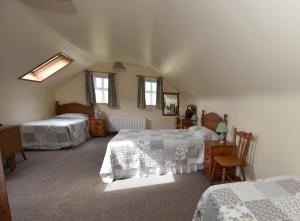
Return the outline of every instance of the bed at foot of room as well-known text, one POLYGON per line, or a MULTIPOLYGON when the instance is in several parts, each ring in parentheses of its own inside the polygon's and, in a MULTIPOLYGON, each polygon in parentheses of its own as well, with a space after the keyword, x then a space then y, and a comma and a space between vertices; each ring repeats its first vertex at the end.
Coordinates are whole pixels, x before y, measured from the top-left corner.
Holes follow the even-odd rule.
POLYGON ((202 196, 198 204, 194 214, 193 221, 264 221, 300 221, 300 177, 296 176, 280 176, 264 179, 217 185, 209 187, 202 196))

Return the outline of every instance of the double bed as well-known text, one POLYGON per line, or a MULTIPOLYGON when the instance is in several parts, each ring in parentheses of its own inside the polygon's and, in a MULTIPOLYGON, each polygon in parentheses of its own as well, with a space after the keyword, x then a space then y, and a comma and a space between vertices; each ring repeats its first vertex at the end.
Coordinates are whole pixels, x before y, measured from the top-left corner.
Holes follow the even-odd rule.
POLYGON ((211 139, 216 141, 219 137, 215 130, 219 122, 226 121, 227 114, 223 118, 215 113, 210 113, 206 114, 203 110, 201 120, 201 126, 197 126, 186 129, 141 130, 123 129, 108 143, 106 152, 100 172, 100 176, 104 182, 108 183, 118 179, 156 175, 169 174, 188 173, 197 171, 203 169, 204 153, 203 141, 211 139))
POLYGON ((300 220, 300 177, 294 176, 281 176, 279 177, 275 177, 253 181, 249 181, 225 184, 212 186, 207 189, 202 196, 198 204, 194 214, 193 221, 229 221, 233 220, 238 221, 269 221, 273 220, 280 221, 296 221, 300 220))
POLYGON ((28 122, 21 125, 22 144, 24 149, 48 149, 52 150, 75 146, 76 146, 84 142, 90 138, 88 122, 88 119, 93 117, 94 113, 93 108, 80 104, 76 103, 72 103, 60 105, 57 101, 56 106, 56 116, 52 118, 44 120, 28 122))

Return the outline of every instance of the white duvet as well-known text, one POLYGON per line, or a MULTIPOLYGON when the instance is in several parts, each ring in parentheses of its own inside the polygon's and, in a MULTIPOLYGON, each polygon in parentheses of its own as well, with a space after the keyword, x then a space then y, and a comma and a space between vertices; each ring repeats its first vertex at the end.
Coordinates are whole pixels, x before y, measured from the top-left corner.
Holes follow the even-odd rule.
MULTIPOLYGON (((184 173, 188 173, 203 169, 204 154, 203 141, 205 139, 211 139, 212 136, 209 137, 207 133, 185 129, 157 130, 133 130, 123 129, 109 142, 100 172, 103 182, 111 182, 117 179, 135 177, 140 177, 153 175, 184 173)), ((214 132, 210 131, 216 136, 217 136, 214 132)))

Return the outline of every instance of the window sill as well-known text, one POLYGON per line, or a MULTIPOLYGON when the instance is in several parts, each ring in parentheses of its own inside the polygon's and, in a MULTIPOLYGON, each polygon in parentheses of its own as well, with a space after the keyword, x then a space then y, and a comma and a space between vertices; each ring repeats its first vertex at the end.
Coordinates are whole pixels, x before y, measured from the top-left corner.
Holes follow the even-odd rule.
POLYGON ((148 110, 156 110, 156 105, 147 105, 145 109, 148 110))

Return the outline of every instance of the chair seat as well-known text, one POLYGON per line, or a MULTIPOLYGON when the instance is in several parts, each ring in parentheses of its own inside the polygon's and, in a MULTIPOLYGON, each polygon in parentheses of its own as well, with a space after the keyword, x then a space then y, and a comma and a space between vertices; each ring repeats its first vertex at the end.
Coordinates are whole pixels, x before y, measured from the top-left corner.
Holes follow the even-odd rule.
POLYGON ((214 160, 223 167, 228 167, 243 166, 243 162, 240 160, 232 156, 217 156, 213 158, 215 159, 214 160))

